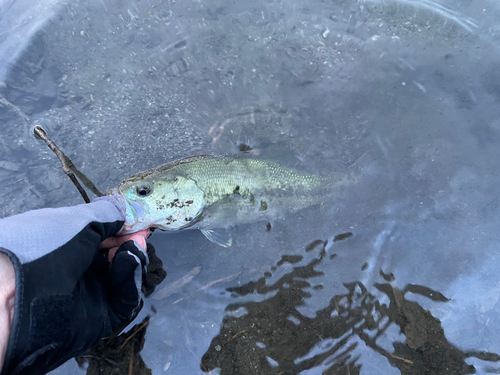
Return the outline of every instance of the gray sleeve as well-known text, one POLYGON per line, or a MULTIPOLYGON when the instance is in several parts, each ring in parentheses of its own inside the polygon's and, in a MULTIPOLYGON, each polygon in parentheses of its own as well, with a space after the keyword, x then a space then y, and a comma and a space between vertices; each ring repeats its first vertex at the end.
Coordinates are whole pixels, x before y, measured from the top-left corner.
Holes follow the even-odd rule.
POLYGON ((32 261, 62 246, 73 238, 88 225, 93 222, 103 223, 124 222, 125 218, 124 210, 117 199, 107 196, 95 200, 90 203, 69 207, 39 209, 8 217, 0 220, 0 247, 13 251, 18 257, 22 264, 32 261))

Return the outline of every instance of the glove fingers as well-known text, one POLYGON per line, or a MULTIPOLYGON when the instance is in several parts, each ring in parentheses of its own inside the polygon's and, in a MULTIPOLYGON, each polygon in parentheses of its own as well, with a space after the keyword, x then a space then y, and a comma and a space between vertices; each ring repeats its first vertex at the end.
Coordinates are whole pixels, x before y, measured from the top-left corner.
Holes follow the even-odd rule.
POLYGON ((147 251, 149 263, 147 267, 147 273, 143 276, 142 291, 145 297, 149 297, 155 290, 155 289, 165 278, 167 274, 163 267, 163 263, 160 258, 156 255, 156 251, 154 247, 151 243, 147 243, 147 251))
POLYGON ((112 311, 122 322, 129 321, 133 315, 141 300, 140 292, 141 288, 143 271, 148 264, 148 260, 143 249, 134 241, 127 241, 121 245, 116 254, 110 267, 108 275, 108 300, 112 311))

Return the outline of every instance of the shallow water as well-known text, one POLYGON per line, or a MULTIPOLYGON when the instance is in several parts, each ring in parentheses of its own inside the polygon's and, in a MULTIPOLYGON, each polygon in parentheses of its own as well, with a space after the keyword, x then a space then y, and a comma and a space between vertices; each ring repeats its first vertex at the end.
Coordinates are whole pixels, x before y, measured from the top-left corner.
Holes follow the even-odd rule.
MULTIPOLYGON (((193 374, 207 372, 227 374, 375 374, 474 373, 499 373, 499 314, 498 240, 499 214, 500 74, 498 69, 500 5, 490 1, 287 1, 123 2, 103 0, 44 6, 33 16, 2 4, 0 51, 9 49, 9 58, 0 59, 0 118, 3 133, 0 139, 0 201, 4 217, 30 209, 82 203, 80 196, 61 171, 57 158, 29 134, 32 124, 42 125, 79 168, 104 191, 131 174, 177 158, 206 153, 238 155, 241 144, 251 147, 251 154, 313 173, 357 171, 357 184, 330 202, 272 222, 268 233, 265 222, 231 228, 235 241, 229 250, 218 247, 193 230, 175 234, 155 233, 151 240, 168 273, 159 290, 189 274, 193 278, 161 300, 149 298, 135 324, 150 316, 141 357, 154 374, 193 374), (335 242, 335 237, 349 231, 353 236, 335 242)), ((71 360, 53 374, 85 373, 71 360)))

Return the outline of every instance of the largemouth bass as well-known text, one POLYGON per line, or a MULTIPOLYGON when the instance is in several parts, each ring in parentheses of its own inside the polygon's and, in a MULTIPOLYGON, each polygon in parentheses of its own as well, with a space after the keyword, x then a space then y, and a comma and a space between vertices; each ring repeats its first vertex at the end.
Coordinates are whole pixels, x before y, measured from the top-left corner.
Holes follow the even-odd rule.
POLYGON ((157 228, 167 231, 187 229, 200 229, 205 236, 213 242, 226 247, 230 246, 232 241, 229 237, 215 230, 237 224, 276 219, 290 212, 294 212, 322 202, 332 196, 338 188, 351 182, 352 178, 347 174, 339 174, 332 176, 316 176, 280 166, 275 162, 243 158, 228 158, 203 155, 179 160, 135 175, 127 179, 107 194, 120 194, 127 202, 126 222, 122 233, 130 233, 146 228, 157 228))

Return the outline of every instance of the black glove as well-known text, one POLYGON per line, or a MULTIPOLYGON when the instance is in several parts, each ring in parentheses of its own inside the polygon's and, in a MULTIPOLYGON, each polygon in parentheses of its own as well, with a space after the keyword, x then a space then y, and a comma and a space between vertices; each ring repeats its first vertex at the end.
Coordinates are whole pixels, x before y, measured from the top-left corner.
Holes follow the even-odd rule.
POLYGON ((0 220, 0 251, 8 255, 14 266, 16 276, 15 309, 4 366, 1 375, 14 374, 44 374, 57 367, 69 359, 85 352, 102 338, 121 330, 132 321, 142 306, 141 293, 142 276, 148 263, 146 252, 134 240, 121 244, 111 264, 100 249, 100 244, 107 238, 116 235, 124 224, 123 212, 116 203, 102 198, 87 205, 54 209, 37 210, 0 220))

